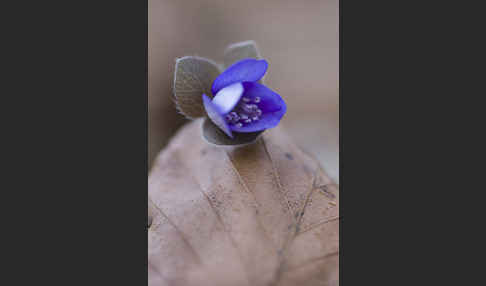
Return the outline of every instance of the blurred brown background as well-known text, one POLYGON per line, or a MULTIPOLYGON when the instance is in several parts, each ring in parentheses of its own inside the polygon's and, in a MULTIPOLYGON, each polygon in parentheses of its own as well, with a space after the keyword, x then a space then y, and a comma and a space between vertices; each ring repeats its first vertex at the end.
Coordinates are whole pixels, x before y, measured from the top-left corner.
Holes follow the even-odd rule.
POLYGON ((214 0, 183 1, 179 0, 149 0, 148 54, 149 80, 149 167, 157 154, 165 145, 173 134, 186 120, 176 112, 171 97, 175 58, 187 55, 197 55, 222 61, 223 52, 227 45, 236 42, 248 40, 255 40, 262 55, 270 64, 265 79, 265 84, 280 94, 287 103, 288 111, 281 123, 297 144, 318 158, 331 178, 338 182, 339 123, 338 86, 339 58, 339 19, 338 0, 304 0, 298 1, 268 0, 264 1, 250 0, 242 1, 214 0))

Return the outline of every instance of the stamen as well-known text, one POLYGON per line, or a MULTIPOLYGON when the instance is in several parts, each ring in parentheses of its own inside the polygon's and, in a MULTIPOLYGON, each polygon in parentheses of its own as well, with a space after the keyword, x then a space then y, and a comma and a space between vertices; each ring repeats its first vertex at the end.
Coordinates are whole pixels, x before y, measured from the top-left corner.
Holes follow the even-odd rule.
POLYGON ((247 113, 251 112, 251 105, 249 104, 243 104, 242 107, 243 110, 247 113))
POLYGON ((260 120, 260 116, 264 113, 262 111, 256 103, 262 102, 260 97, 249 98, 247 97, 242 97, 241 100, 233 110, 224 117, 228 123, 240 128, 247 124, 260 120))

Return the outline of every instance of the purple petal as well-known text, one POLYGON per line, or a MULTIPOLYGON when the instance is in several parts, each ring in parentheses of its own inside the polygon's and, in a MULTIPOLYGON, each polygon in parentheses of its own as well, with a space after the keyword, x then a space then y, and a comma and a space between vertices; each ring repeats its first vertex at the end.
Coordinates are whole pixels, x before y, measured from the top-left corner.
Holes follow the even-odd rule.
POLYGON ((268 63, 264 60, 248 59, 244 59, 237 62, 229 67, 213 81, 211 92, 215 94, 223 88, 235 83, 240 82, 253 82, 257 81, 262 78, 266 71, 268 67, 268 63))
POLYGON ((257 96, 261 99, 258 105, 262 112, 259 120, 250 123, 241 127, 237 127, 236 125, 231 125, 230 127, 232 131, 245 133, 248 132, 254 132, 272 128, 278 125, 281 119, 286 112, 286 105, 281 96, 263 85, 256 83, 245 82, 243 84, 245 91, 243 96, 253 101, 257 96))
POLYGON ((261 98, 258 104, 259 108, 264 112, 271 112, 278 111, 282 109, 286 109, 286 105, 281 96, 264 85, 254 82, 243 82, 244 91, 243 96, 253 101, 257 97, 261 98))
POLYGON ((203 102, 206 112, 213 123, 216 125, 224 132, 230 137, 233 138, 233 135, 230 129, 228 124, 224 118, 224 116, 219 107, 213 104, 211 100, 207 95, 203 94, 202 96, 203 100, 203 102))

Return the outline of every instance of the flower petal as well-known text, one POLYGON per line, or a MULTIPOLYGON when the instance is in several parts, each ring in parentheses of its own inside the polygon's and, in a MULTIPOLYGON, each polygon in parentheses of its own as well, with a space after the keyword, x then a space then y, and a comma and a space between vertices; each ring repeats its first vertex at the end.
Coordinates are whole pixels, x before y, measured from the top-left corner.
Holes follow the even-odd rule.
POLYGON ((243 96, 253 100, 258 96, 260 99, 259 107, 262 111, 262 114, 259 120, 243 126, 239 127, 232 125, 230 127, 232 131, 245 133, 248 132, 254 132, 272 128, 278 125, 278 124, 285 113, 287 108, 285 103, 281 96, 263 85, 253 82, 245 82, 243 85, 245 90, 243 96))
POLYGON ((244 91, 243 96, 250 99, 252 102, 256 97, 260 97, 260 101, 258 104, 259 108, 263 111, 263 113, 267 112, 271 112, 278 111, 282 109, 286 109, 286 105, 280 95, 275 92, 264 85, 254 82, 243 82, 244 91))
POLYGON ((268 63, 264 60, 248 59, 244 59, 239 61, 232 65, 221 74, 215 79, 212 85, 212 93, 215 94, 223 88, 235 83, 240 82, 254 82, 260 80, 264 75, 268 67, 268 63))
POLYGON ((212 122, 216 125, 224 132, 230 137, 233 138, 233 135, 231 131, 229 126, 224 118, 224 113, 222 113, 218 106, 214 105, 209 97, 205 94, 203 94, 202 97, 205 110, 212 122))
POLYGON ((240 99, 244 91, 243 86, 240 82, 233 84, 228 86, 220 90, 213 98, 212 103, 217 106, 220 110, 223 115, 231 111, 236 105, 240 99))

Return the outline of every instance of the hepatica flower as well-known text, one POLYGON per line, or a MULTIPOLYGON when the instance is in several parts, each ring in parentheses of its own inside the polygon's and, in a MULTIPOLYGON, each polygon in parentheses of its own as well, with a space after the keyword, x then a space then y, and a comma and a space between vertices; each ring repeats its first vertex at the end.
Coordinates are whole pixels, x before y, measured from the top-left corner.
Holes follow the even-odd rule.
POLYGON ((208 143, 223 146, 250 144, 256 140, 264 130, 277 126, 286 112, 287 107, 280 95, 263 85, 263 79, 268 67, 267 61, 261 58, 255 43, 251 40, 230 45, 225 49, 223 66, 209 59, 196 56, 187 56, 176 59, 174 78, 174 98, 178 111, 190 119, 203 118, 201 127, 203 137, 208 143))
POLYGON ((211 87, 211 91, 214 96, 212 100, 205 94, 202 94, 204 107, 208 116, 214 124, 220 128, 224 133, 233 139, 233 132, 244 133, 248 133, 261 131, 277 126, 286 111, 286 105, 281 96, 264 85, 257 82, 263 77, 268 67, 268 63, 264 60, 250 59, 243 59, 230 66, 214 80, 211 87))

